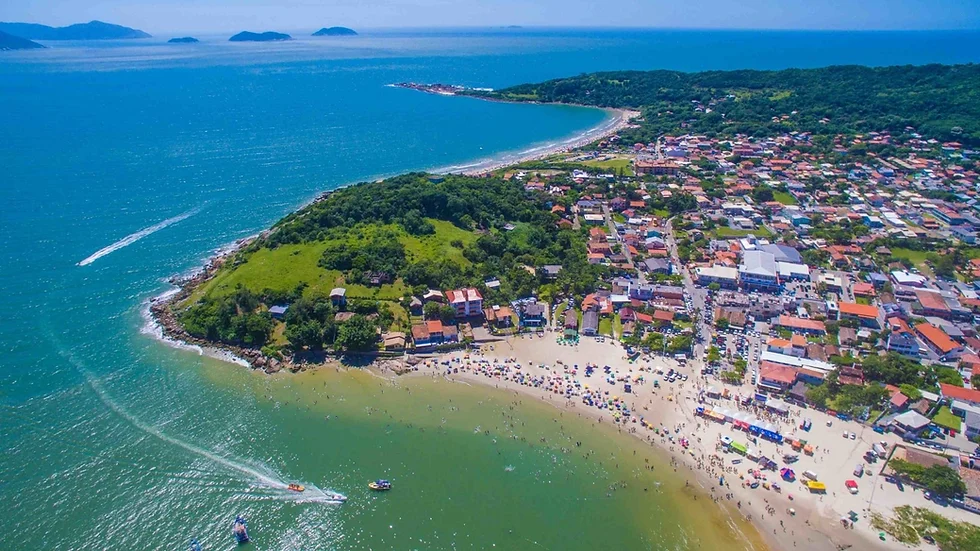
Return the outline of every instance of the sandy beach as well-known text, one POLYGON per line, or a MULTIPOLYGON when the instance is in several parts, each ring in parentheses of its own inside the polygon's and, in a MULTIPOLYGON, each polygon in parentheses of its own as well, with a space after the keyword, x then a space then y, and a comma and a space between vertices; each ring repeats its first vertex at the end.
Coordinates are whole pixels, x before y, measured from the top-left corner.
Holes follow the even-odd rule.
POLYGON ((435 173, 458 173, 474 176, 480 176, 515 164, 543 159, 579 148, 612 135, 627 127, 633 119, 640 116, 640 112, 622 109, 602 108, 610 116, 600 124, 584 132, 569 139, 533 148, 522 152, 509 154, 502 154, 495 157, 477 161, 471 164, 437 168, 430 170, 435 173))
MULTIPOLYGON (((585 338, 577 345, 557 344, 554 332, 536 336, 522 335, 482 346, 481 351, 457 352, 427 359, 409 376, 442 376, 461 383, 490 385, 535 397, 564 411, 593 418, 634 436, 668 454, 676 471, 733 514, 742 514, 755 525, 771 549, 827 550, 854 547, 860 549, 909 549, 890 537, 882 542, 869 522, 870 509, 890 517, 892 508, 909 502, 909 497, 878 474, 884 462, 866 466, 861 456, 876 442, 886 440, 890 446, 899 441, 894 435, 880 435, 859 424, 832 419, 819 412, 792 407, 788 417, 769 416, 748 407, 742 408, 778 425, 786 438, 805 438, 814 448, 813 455, 799 454, 799 460, 791 466, 797 474, 796 482, 781 481, 778 471, 764 471, 758 481, 780 484, 780 491, 747 485, 757 464, 735 453, 722 451, 721 437, 748 444, 765 456, 779 460, 783 454, 794 452, 789 445, 757 440, 739 429, 697 415, 698 402, 699 391, 710 384, 699 375, 699 367, 679 365, 669 358, 630 363, 618 343, 585 338), (828 486, 825 494, 811 494, 801 482, 803 471, 812 471, 828 486), (657 374, 657 369, 672 369, 688 375, 688 380, 668 383, 657 374), (853 510, 860 518, 851 528, 845 528, 840 519, 853 510), (857 495, 848 492, 843 482, 856 478, 859 488, 857 495), (858 477, 852 473, 859 462, 872 472, 858 477), (813 419, 809 433, 797 427, 803 418, 813 419), (590 376, 584 375, 589 361, 598 366, 590 376), (594 404, 601 400, 607 404, 601 408, 585 403, 590 396, 594 404), (620 414, 625 407, 633 414, 628 419, 620 414), (853 440, 843 437, 844 431, 856 433, 853 440), (623 391, 627 380, 632 386, 630 394, 623 391)), ((736 409, 735 400, 719 400, 717 405, 736 409)), ((734 398, 740 389, 725 384, 734 398)), ((943 514, 953 516, 963 512, 942 509, 943 514)), ((916 505, 929 507, 933 503, 917 499, 916 505)))

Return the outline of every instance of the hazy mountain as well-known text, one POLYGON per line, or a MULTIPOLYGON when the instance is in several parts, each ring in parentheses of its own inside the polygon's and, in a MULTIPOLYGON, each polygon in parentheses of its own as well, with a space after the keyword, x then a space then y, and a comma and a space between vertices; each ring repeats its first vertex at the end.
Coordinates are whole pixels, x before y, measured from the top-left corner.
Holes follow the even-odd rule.
POLYGON ((0 51, 13 50, 27 49, 44 48, 44 46, 30 40, 16 36, 0 31, 0 51))
POLYGON ((148 38, 152 36, 140 30, 98 21, 92 21, 88 23, 75 24, 65 27, 53 27, 34 23, 0 22, 0 31, 19 37, 34 40, 87 40, 110 39, 127 39, 148 38))

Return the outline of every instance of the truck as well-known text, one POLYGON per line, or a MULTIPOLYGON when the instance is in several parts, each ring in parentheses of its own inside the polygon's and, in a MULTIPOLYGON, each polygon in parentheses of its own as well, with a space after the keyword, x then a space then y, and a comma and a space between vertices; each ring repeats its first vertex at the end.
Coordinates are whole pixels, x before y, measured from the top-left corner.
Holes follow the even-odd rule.
POLYGON ((887 455, 887 448, 880 443, 875 443, 872 447, 872 451, 881 459, 885 459, 887 455))

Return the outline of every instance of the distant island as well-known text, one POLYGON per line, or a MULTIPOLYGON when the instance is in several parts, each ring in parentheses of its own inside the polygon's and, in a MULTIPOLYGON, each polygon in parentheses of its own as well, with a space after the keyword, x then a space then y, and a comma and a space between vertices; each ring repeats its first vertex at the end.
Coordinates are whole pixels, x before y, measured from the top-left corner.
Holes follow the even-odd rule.
POLYGON ((44 46, 30 40, 16 36, 0 31, 0 51, 4 51, 28 49, 33 49, 44 48, 44 46))
POLYGON ((171 38, 168 43, 180 44, 193 43, 197 43, 200 41, 193 37, 181 37, 177 38, 171 38))
POLYGON ((279 41, 292 40, 291 36, 283 33, 269 32, 258 33, 243 31, 231 37, 228 41, 237 42, 258 42, 279 41))
POLYGON ((322 28, 311 36, 354 36, 359 34, 352 29, 345 27, 334 26, 336 27, 322 28))
POLYGON ((140 30, 118 25, 97 21, 75 24, 65 27, 53 27, 41 24, 14 22, 0 22, 0 31, 14 36, 30 40, 85 40, 150 38, 151 35, 140 30))

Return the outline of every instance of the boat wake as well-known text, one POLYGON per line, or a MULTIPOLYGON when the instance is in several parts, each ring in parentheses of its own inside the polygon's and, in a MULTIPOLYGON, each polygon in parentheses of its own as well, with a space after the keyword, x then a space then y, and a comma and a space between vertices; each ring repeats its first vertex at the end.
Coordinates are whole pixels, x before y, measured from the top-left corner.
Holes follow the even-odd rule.
POLYGON ((169 435, 150 425, 146 424, 113 399, 105 390, 98 379, 79 361, 75 359, 71 353, 58 346, 58 353, 69 361, 84 378, 99 400, 107 407, 137 429, 162 441, 181 448, 186 451, 244 475, 253 480, 259 487, 276 491, 268 497, 280 500, 339 504, 345 502, 347 498, 342 494, 328 490, 324 490, 308 483, 304 492, 300 494, 289 490, 287 483, 274 473, 266 469, 261 470, 244 462, 219 455, 211 451, 169 435))
POLYGON ((179 215, 167 219, 129 235, 118 241, 99 250, 77 263, 78 266, 86 266, 105 256, 169 226, 184 220, 198 213, 202 210, 203 206, 200 206, 179 215))

